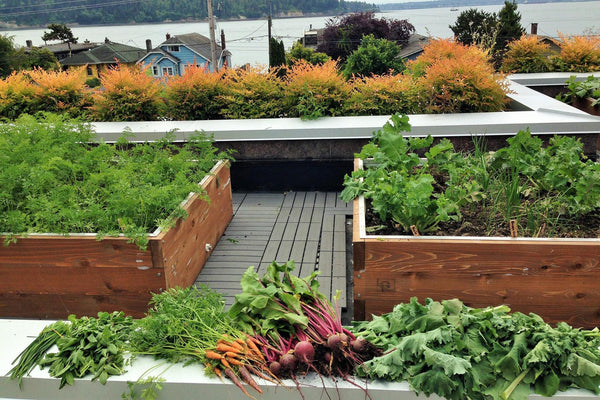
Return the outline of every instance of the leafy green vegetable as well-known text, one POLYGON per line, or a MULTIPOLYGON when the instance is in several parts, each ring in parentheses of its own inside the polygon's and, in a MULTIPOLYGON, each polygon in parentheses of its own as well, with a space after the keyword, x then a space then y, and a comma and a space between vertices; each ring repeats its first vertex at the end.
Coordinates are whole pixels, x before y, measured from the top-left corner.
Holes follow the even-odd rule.
POLYGON ((372 321, 354 322, 352 331, 359 337, 363 337, 384 349, 384 355, 369 360, 357 368, 357 375, 394 381, 407 380, 414 390, 429 395, 434 393, 448 399, 526 399, 532 391, 545 396, 551 396, 570 387, 583 388, 600 394, 600 331, 575 329, 564 323, 551 327, 535 314, 510 313, 509 307, 470 308, 456 299, 439 302, 427 299, 424 305, 419 304, 415 297, 409 303, 396 305, 391 313, 373 317, 372 321))
POLYGON ((462 220, 464 215, 477 214, 478 221, 464 223, 483 225, 487 235, 506 235, 504 228, 513 220, 518 222, 520 236, 548 236, 577 237, 577 222, 586 216, 597 218, 600 213, 600 164, 587 159, 582 152, 583 146, 579 140, 565 136, 554 136, 546 145, 528 131, 521 131, 507 140, 508 145, 494 152, 485 152, 482 138, 475 141, 476 151, 472 154, 462 154, 455 152, 451 143, 445 139, 434 145, 433 138, 407 138, 402 133, 411 131, 407 116, 394 115, 373 137, 357 156, 364 160, 365 168, 345 177, 341 199, 350 201, 360 195, 364 196, 373 212, 403 233, 410 233, 415 226, 420 233, 436 231, 443 224, 462 220))
POLYGON ((283 264, 274 262, 269 265, 265 274, 262 278, 254 271, 254 267, 249 267, 243 275, 241 281, 242 293, 237 295, 234 303, 229 310, 229 314, 248 333, 256 332, 266 336, 275 333, 276 338, 279 334, 293 335, 296 331, 296 326, 303 328, 307 327, 309 319, 302 310, 300 299, 304 296, 324 299, 323 295, 318 291, 319 284, 317 280, 318 272, 314 272, 306 278, 300 278, 290 273, 295 267, 293 260, 283 264))
POLYGON ((87 317, 77 318, 72 314, 68 319, 70 323, 66 332, 62 332, 60 337, 56 342, 58 353, 48 353, 39 363, 42 368, 48 367, 50 375, 60 379, 60 388, 67 384, 72 385, 75 378, 81 378, 88 375, 92 375, 92 380, 96 380, 105 385, 110 375, 122 375, 125 362, 124 355, 127 341, 131 332, 133 321, 132 317, 127 317, 121 312, 99 312, 97 318, 87 317))

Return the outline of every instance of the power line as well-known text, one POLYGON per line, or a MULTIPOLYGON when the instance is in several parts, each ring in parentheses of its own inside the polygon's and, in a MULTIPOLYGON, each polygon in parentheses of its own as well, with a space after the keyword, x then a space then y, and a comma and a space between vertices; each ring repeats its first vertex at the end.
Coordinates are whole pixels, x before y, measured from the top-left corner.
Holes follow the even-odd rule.
MULTIPOLYGON (((98 4, 84 4, 62 7, 51 9, 44 5, 44 9, 29 10, 10 12, 3 12, 1 16, 14 16, 33 15, 55 13, 67 11, 72 11, 90 9, 95 9, 102 8, 110 6, 116 6, 142 2, 148 0, 112 0, 114 1, 109 1, 98 4)), ((74 0, 72 1, 66 1, 69 2, 79 2, 82 0, 74 0)))

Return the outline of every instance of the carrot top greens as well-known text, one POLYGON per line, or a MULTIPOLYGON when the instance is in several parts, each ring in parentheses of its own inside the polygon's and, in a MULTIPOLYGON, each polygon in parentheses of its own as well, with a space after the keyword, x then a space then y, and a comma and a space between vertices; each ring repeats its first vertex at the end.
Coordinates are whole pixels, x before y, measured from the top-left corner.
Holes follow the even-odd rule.
POLYGON ((25 115, 12 124, 0 124, 0 233, 7 233, 5 243, 16 239, 16 235, 34 233, 97 233, 99 237, 123 233, 143 249, 147 243, 147 234, 158 227, 168 227, 175 218, 186 216, 180 205, 190 192, 202 192, 198 184, 220 158, 228 158, 226 154, 217 152, 210 139, 199 132, 183 145, 173 143, 173 134, 168 134, 154 143, 131 143, 126 131, 115 145, 99 142, 90 124, 74 122, 55 115, 48 114, 39 119, 25 115))

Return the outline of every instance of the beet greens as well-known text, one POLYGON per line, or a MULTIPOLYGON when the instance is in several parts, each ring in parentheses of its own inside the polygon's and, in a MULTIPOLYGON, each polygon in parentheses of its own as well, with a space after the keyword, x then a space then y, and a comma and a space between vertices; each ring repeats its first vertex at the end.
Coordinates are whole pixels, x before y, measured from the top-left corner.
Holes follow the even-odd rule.
POLYGON ((371 345, 365 345, 356 352, 352 344, 355 338, 351 332, 343 326, 337 309, 319 292, 318 271, 305 278, 298 278, 291 273, 295 266, 292 260, 284 264, 273 263, 269 265, 265 274, 261 278, 251 266, 244 274, 241 281, 242 289, 229 311, 230 316, 249 334, 254 336, 261 345, 272 374, 279 377, 289 376, 293 378, 296 373, 313 371, 326 376, 341 376, 346 378, 353 373, 354 368, 377 353, 377 349, 371 345))

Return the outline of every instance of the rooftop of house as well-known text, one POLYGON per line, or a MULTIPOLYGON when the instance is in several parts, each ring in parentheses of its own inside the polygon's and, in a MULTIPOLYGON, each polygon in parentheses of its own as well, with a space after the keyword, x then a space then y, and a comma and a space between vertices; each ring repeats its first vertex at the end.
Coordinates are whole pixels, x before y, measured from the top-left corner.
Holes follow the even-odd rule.
MULTIPOLYGON (((166 45, 184 45, 196 53, 201 55, 205 58, 209 60, 211 59, 211 43, 209 38, 197 33, 187 33, 189 34, 171 35, 167 34, 167 40, 161 43, 158 48, 152 50, 152 52, 160 51, 164 53, 165 51, 160 48, 166 45)), ((217 50, 219 53, 224 50, 221 45, 217 44, 217 50)), ((171 55, 169 52, 166 53, 171 55)))
POLYGON ((140 59, 146 53, 143 49, 119 43, 112 42, 107 39, 104 44, 94 48, 76 54, 60 61, 62 65, 75 65, 98 64, 111 64, 116 62, 125 63, 133 63, 140 59))

